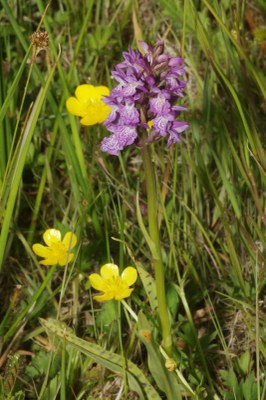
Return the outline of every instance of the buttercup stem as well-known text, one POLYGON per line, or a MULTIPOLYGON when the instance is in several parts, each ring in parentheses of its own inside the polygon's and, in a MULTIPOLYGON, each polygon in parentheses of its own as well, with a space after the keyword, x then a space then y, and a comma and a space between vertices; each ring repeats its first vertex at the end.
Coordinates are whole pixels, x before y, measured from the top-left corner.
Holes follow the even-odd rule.
POLYGON ((162 333, 163 347, 167 354, 171 357, 172 351, 172 342, 170 321, 166 301, 165 286, 164 271, 164 267, 162 259, 162 255, 158 222, 158 213, 156 183, 154 170, 152 162, 150 146, 146 144, 141 150, 142 157, 145 175, 147 196, 148 220, 149 235, 154 244, 156 251, 156 256, 152 255, 152 261, 155 272, 156 289, 158 302, 158 310, 162 333))
POLYGON ((124 391, 125 399, 129 398, 128 397, 128 390, 127 375, 126 370, 127 372, 127 360, 124 353, 123 342, 122 338, 121 319, 121 305, 120 301, 117 301, 118 319, 118 331, 119 339, 121 354, 123 358, 124 363, 123 364, 124 383, 124 391))

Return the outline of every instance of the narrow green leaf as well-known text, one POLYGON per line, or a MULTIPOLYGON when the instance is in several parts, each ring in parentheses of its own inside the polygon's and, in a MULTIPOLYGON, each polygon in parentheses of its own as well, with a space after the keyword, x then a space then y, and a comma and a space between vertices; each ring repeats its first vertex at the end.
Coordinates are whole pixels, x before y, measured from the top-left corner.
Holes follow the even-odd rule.
MULTIPOLYGON (((22 62, 21 63, 20 67, 10 87, 6 97, 2 106, 0 110, 0 123, 1 123, 6 113, 8 108, 19 82, 24 69, 28 59, 31 50, 31 46, 29 46, 29 47, 22 62)), ((1 136, 5 132, 0 132, 1 136)))
POLYGON ((233 43, 239 54, 245 61, 248 69, 253 76, 264 97, 266 97, 266 92, 264 84, 261 80, 260 77, 251 62, 248 58, 244 49, 240 46, 239 42, 235 39, 233 35, 227 27, 223 22, 209 2, 207 0, 203 0, 204 3, 209 10, 212 14, 222 29, 227 35, 230 39, 232 43, 233 43))
POLYGON ((21 179, 28 151, 41 110, 45 99, 53 76, 56 69, 57 64, 55 63, 47 79, 44 87, 40 89, 39 93, 33 107, 23 133, 23 136, 19 144, 18 152, 16 152, 16 159, 14 163, 14 167, 10 177, 9 175, 10 191, 7 187, 8 193, 8 198, 6 207, 3 216, 3 220, 0 238, 0 271, 1 269, 4 258, 6 244, 11 222, 14 208, 19 188, 21 183, 21 179))
POLYGON ((139 225, 139 226, 148 245, 152 254, 154 260, 158 260, 159 259, 159 255, 157 253, 156 247, 147 230, 145 227, 141 213, 139 203, 139 197, 137 193, 136 200, 136 204, 137 218, 139 225))
POLYGON ((218 169, 222 180, 226 191, 230 200, 236 216, 239 220, 241 217, 241 211, 238 205, 238 203, 233 189, 233 185, 231 184, 226 176, 224 169, 215 152, 212 152, 214 158, 218 169))

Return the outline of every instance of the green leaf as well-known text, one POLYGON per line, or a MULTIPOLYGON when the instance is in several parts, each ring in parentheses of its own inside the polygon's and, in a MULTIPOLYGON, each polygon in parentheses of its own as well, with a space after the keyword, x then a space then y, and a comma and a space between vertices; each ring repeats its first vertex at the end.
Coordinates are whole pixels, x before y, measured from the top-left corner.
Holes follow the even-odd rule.
POLYGON ((141 213, 139 203, 139 195, 137 192, 136 201, 136 211, 138 223, 141 231, 149 247, 151 252, 154 259, 157 260, 159 259, 159 255, 158 255, 156 247, 154 242, 151 238, 146 228, 145 227, 141 213))
POLYGON ((49 377, 53 378, 60 368, 60 356, 55 356, 53 360, 53 362, 49 368, 50 360, 50 356, 47 352, 41 351, 39 351, 35 356, 30 364, 26 368, 26 374, 29 378, 33 380, 43 374, 46 374, 49 369, 49 377))
POLYGON ((152 310, 156 310, 158 307, 158 302, 156 292, 155 280, 154 279, 140 264, 141 263, 137 262, 135 264, 136 266, 141 280, 146 293, 149 300, 150 305, 152 309, 152 310))
POLYGON ((249 351, 246 351, 239 356, 237 360, 237 364, 242 374, 246 375, 248 374, 251 360, 250 353, 249 351))
POLYGON ((227 177, 222 164, 219 159, 215 153, 216 152, 212 152, 218 169, 226 191, 230 200, 236 216, 239 220, 241 217, 241 211, 239 207, 237 199, 233 188, 233 184, 231 183, 227 177))
MULTIPOLYGON (((97 344, 91 343, 77 337, 67 325, 59 321, 52 319, 40 319, 42 326, 49 332, 66 341, 67 344, 85 354, 106 368, 116 373, 123 374, 125 366, 125 361, 123 357, 110 351, 106 350, 97 344)), ((130 388, 138 393, 140 400, 160 400, 160 396, 158 394, 149 382, 141 370, 133 363, 129 360, 126 360, 126 372, 130 388)))
MULTIPOLYGON (((114 301, 108 301, 102 305, 101 311, 98 313, 96 319, 97 325, 101 327, 101 329, 106 330, 106 329, 110 330, 110 326, 117 318, 117 311, 116 302, 114 301)), ((112 329, 116 329, 118 327, 114 326, 116 327, 112 327, 112 329)))
POLYGON ((257 384, 256 384, 254 372, 251 372, 244 382, 241 382, 241 386, 243 395, 245 400, 257 400, 257 384))
POLYGON ((221 369, 220 374, 227 385, 230 389, 230 393, 227 394, 226 399, 226 400, 233 399, 238 400, 242 400, 243 398, 238 380, 235 373, 231 368, 229 371, 222 370, 221 369), (233 392, 233 395, 231 394, 233 392))
POLYGON ((170 283, 166 288, 167 292, 166 291, 167 303, 168 307, 174 321, 177 312, 180 301, 179 295, 178 294, 174 286, 170 283))
POLYGON ((143 312, 140 312, 138 316, 138 327, 140 340, 144 343, 148 353, 148 361, 149 369, 156 383, 162 392, 163 391, 166 395, 168 400, 181 400, 180 387, 177 380, 177 376, 172 372, 168 371, 165 366, 165 361, 161 354, 159 350, 159 346, 155 342, 153 338, 153 334, 150 325, 143 312))
POLYGON ((21 181, 22 174, 31 142, 39 116, 54 74, 57 66, 56 62, 47 78, 45 86, 41 88, 33 106, 25 127, 19 139, 17 147, 12 160, 12 166, 8 176, 8 181, 5 185, 5 191, 1 192, 2 207, 4 208, 2 226, 0 237, 0 271, 4 259, 5 249, 15 205, 21 181))
POLYGON ((44 400, 56 400, 61 384, 61 377, 59 372, 53 379, 49 381, 49 384, 45 390, 43 395, 42 398, 44 400))

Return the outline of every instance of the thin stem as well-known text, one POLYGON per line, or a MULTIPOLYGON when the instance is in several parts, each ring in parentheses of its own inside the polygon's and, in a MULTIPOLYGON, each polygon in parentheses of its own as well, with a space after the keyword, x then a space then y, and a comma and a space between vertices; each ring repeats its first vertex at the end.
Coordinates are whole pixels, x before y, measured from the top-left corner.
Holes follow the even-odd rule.
POLYGON ((159 232, 158 221, 158 208, 155 175, 150 152, 150 146, 145 146, 141 149, 145 175, 147 196, 148 216, 148 220, 149 234, 151 239, 154 244, 156 250, 156 254, 152 254, 152 261, 155 272, 156 289, 158 302, 158 310, 162 333, 163 347, 166 352, 170 356, 172 352, 172 342, 170 321, 166 301, 164 270, 159 232))
POLYGON ((136 322, 138 322, 138 316, 136 314, 128 304, 123 300, 121 301, 124 307, 131 315, 136 322))
POLYGON ((61 381, 60 396, 60 400, 65 400, 66 398, 66 343, 65 339, 63 339, 62 344, 61 364, 61 381))
POLYGON ((255 275, 255 283, 256 303, 256 331, 255 329, 256 335, 256 366, 257 386, 257 398, 258 400, 261 398, 260 393, 261 392, 260 387, 260 335, 259 314, 259 290, 258 271, 259 267, 258 262, 258 253, 256 254, 255 275))
POLYGON ((121 305, 120 301, 117 301, 118 315, 118 326, 119 340, 121 355, 122 356, 124 361, 123 365, 124 383, 124 391, 125 399, 129 398, 128 397, 128 393, 127 374, 126 375, 127 367, 127 361, 124 352, 122 337, 121 320, 121 305))
POLYGON ((71 250, 72 235, 71 237, 68 250, 67 260, 66 264, 64 268, 64 272, 62 284, 62 288, 61 288, 59 301, 57 313, 57 319, 59 319, 59 317, 61 310, 62 303, 66 288, 68 283, 67 280, 67 276, 69 264, 68 261, 71 250))

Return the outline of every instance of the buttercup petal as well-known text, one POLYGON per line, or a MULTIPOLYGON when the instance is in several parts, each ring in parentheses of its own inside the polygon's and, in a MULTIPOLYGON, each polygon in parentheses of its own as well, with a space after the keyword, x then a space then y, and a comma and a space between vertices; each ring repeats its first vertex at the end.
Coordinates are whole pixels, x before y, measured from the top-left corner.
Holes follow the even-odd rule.
POLYGON ((107 106, 103 106, 99 111, 98 116, 98 123, 100 124, 104 122, 108 116, 111 110, 111 107, 107 106))
POLYGON ((44 258, 48 256, 50 252, 49 253, 49 248, 47 248, 47 247, 37 243, 38 244, 34 244, 32 247, 33 252, 37 255, 41 257, 45 257, 44 258))
POLYGON ((88 107, 88 109, 87 113, 80 121, 81 124, 85 126, 95 125, 95 124, 99 123, 99 117, 97 111, 96 113, 94 107, 88 107))
POLYGON ((53 243, 57 243, 61 241, 61 234, 59 230, 53 229, 48 229, 44 232, 43 236, 44 242, 45 242, 47 246, 51 246, 53 243))
POLYGON ((89 276, 90 285, 95 289, 101 291, 105 291, 105 290, 107 287, 105 280, 98 274, 94 273, 89 276))
POLYGON ((121 277, 123 281, 125 281, 128 286, 130 286, 136 282, 137 278, 137 270, 135 268, 131 267, 127 267, 122 273, 121 277))
POLYGON ((95 97, 94 87, 91 85, 87 84, 83 84, 78 86, 75 92, 75 94, 78 100, 83 103, 85 102, 86 103, 88 102, 95 97))
POLYGON ((107 293, 109 292, 105 293, 102 295, 97 295, 93 296, 95 300, 99 301, 100 302, 107 301, 113 299, 113 294, 111 293, 107 293))
POLYGON ((73 253, 67 254, 69 253, 67 253, 60 255, 58 258, 58 264, 61 266, 65 266, 66 264, 71 262, 74 256, 74 254, 73 253))
POLYGON ((110 91, 108 87, 104 86, 97 86, 93 88, 95 89, 94 90, 95 94, 94 93, 95 98, 101 99, 103 97, 108 96, 110 95, 110 91))
POLYGON ((40 264, 48 266, 50 266, 58 264, 58 257, 56 256, 50 255, 52 256, 50 256, 45 259, 41 261, 40 260, 40 264))
POLYGON ((117 265, 111 263, 107 263, 101 267, 100 273, 103 279, 107 279, 107 280, 111 278, 119 276, 119 270, 117 265))
POLYGON ((66 107, 69 113, 70 113, 77 116, 83 116, 86 114, 87 110, 87 105, 78 101, 75 97, 71 97, 67 99, 66 103, 66 107))
POLYGON ((66 247, 68 249, 73 249, 75 246, 77 242, 77 236, 72 232, 67 232, 64 237, 62 242, 66 247))
POLYGON ((128 289, 124 289, 120 291, 115 295, 115 299, 117 300, 121 300, 130 296, 133 290, 133 288, 126 288, 128 289))

